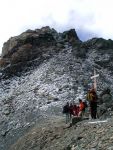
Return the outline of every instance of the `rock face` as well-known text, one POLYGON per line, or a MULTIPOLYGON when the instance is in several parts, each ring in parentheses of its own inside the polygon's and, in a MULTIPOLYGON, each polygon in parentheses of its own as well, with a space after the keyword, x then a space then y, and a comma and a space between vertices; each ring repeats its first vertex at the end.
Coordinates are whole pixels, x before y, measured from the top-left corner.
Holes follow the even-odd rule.
MULTIPOLYGON (((111 90, 111 96, 113 93, 113 74, 113 49, 113 40, 105 40, 100 38, 96 38, 89 40, 85 42, 80 41, 74 29, 60 33, 48 27, 42 27, 44 28, 33 30, 28 30, 18 36, 10 38, 4 45, 2 52, 2 56, 0 62, 0 118, 0 149, 4 150, 8 150, 8 147, 14 143, 20 137, 25 133, 37 122, 41 122, 50 116, 57 115, 62 115, 62 107, 66 101, 73 101, 78 102, 78 98, 85 100, 87 89, 91 86, 93 82, 90 77, 93 75, 94 67, 99 75, 99 77, 97 80, 97 92, 100 97, 102 103, 99 102, 100 106, 104 107, 104 103, 110 106, 110 110, 113 106, 113 102, 112 99, 106 102, 105 98, 101 97, 101 93, 103 89, 109 87, 111 90)), ((109 116, 109 113, 106 113, 106 116, 109 116)), ((104 117, 102 113, 101 118, 104 117)))
POLYGON ((61 34, 56 32, 54 29, 50 29, 49 27, 44 27, 40 29, 36 29, 35 31, 29 30, 28 30, 20 35, 15 37, 10 38, 6 43, 5 42, 2 50, 2 54, 1 57, 3 58, 7 58, 11 64, 14 64, 20 62, 25 62, 31 60, 40 56, 43 54, 49 53, 48 49, 47 51, 46 49, 51 47, 51 51, 53 47, 57 49, 57 44, 64 44, 66 40, 67 42, 72 41, 79 41, 78 37, 74 29, 72 29, 61 34))
POLYGON ((15 74, 19 71, 23 70, 24 66, 26 66, 28 61, 31 61, 37 58, 39 58, 38 64, 40 64, 40 61, 51 57, 55 53, 59 52, 60 49, 64 48, 65 43, 67 42, 67 45, 73 43, 77 43, 80 41, 74 29, 72 29, 63 33, 57 33, 54 29, 50 29, 48 26, 40 29, 36 29, 35 31, 29 30, 28 30, 20 35, 15 37, 12 37, 5 43, 4 44, 2 51, 1 59, 0 64, 1 67, 8 67, 6 68, 8 69, 4 70, 8 76, 15 74))

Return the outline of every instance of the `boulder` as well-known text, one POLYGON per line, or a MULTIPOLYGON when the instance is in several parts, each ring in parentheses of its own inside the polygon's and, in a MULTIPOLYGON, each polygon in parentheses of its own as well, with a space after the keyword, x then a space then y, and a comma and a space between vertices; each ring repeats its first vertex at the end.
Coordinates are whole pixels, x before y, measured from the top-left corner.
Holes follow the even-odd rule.
POLYGON ((73 117, 72 120, 72 125, 74 125, 78 122, 82 121, 82 117, 73 117))
POLYGON ((105 89, 104 89, 100 95, 100 101, 105 104, 105 105, 107 108, 112 106, 113 104, 112 94, 111 93, 109 88, 105 89))
POLYGON ((102 92, 99 97, 100 97, 99 100, 99 104, 100 102, 98 109, 98 116, 101 117, 105 117, 105 116, 109 117, 109 111, 111 111, 113 107, 113 101, 111 92, 109 88, 105 89, 102 91, 102 92))

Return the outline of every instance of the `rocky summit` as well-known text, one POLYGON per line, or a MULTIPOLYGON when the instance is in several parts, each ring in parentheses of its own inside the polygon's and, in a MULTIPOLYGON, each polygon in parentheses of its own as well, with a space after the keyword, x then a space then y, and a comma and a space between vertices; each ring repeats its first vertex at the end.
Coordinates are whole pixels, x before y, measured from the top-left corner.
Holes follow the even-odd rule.
POLYGON ((59 33, 54 29, 47 26, 40 29, 32 30, 28 30, 21 34, 15 37, 11 37, 8 41, 4 43, 0 60, 0 150, 54 150, 52 149, 60 150, 100 150, 113 150, 112 134, 113 130, 112 125, 113 115, 113 102, 112 98, 113 92, 113 40, 106 40, 102 38, 94 38, 84 42, 81 41, 77 35, 75 29, 71 29, 62 33, 59 33), (86 92, 92 85, 93 81, 91 77, 94 73, 94 69, 99 76, 97 80, 98 108, 98 113, 99 117, 96 121, 84 120, 71 127, 66 125, 63 117, 62 110, 63 105, 68 101, 78 103, 78 98, 86 99, 86 92), (110 94, 106 92, 109 88, 110 94))

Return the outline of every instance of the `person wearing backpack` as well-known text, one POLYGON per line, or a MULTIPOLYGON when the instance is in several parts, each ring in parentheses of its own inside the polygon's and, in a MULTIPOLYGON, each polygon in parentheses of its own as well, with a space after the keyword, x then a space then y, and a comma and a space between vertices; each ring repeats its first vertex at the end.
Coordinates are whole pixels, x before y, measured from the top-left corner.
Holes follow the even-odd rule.
POLYGON ((88 91, 87 96, 87 100, 89 101, 90 109, 91 117, 92 119, 96 119, 97 115, 97 100, 98 98, 96 92, 94 88, 92 88, 92 89, 88 91))
POLYGON ((66 118, 66 125, 70 120, 70 108, 69 103, 68 101, 64 107, 63 105, 63 114, 65 114, 66 118))
POLYGON ((69 110, 70 116, 70 118, 71 120, 73 115, 74 117, 74 107, 73 103, 70 103, 69 110))

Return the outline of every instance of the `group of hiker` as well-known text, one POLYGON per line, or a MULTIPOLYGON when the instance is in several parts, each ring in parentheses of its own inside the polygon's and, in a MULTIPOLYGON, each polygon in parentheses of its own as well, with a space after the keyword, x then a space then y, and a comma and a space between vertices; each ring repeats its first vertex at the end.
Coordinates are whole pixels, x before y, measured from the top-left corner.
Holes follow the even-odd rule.
POLYGON ((72 116, 81 117, 83 117, 85 113, 85 109, 89 106, 90 115, 92 119, 96 119, 97 117, 97 99, 98 99, 96 91, 93 87, 92 89, 89 90, 86 97, 86 100, 84 101, 81 99, 79 99, 79 103, 77 104, 73 103, 75 102, 71 103, 67 102, 65 106, 63 108, 63 112, 66 116, 66 123, 67 123, 71 120, 72 116))

